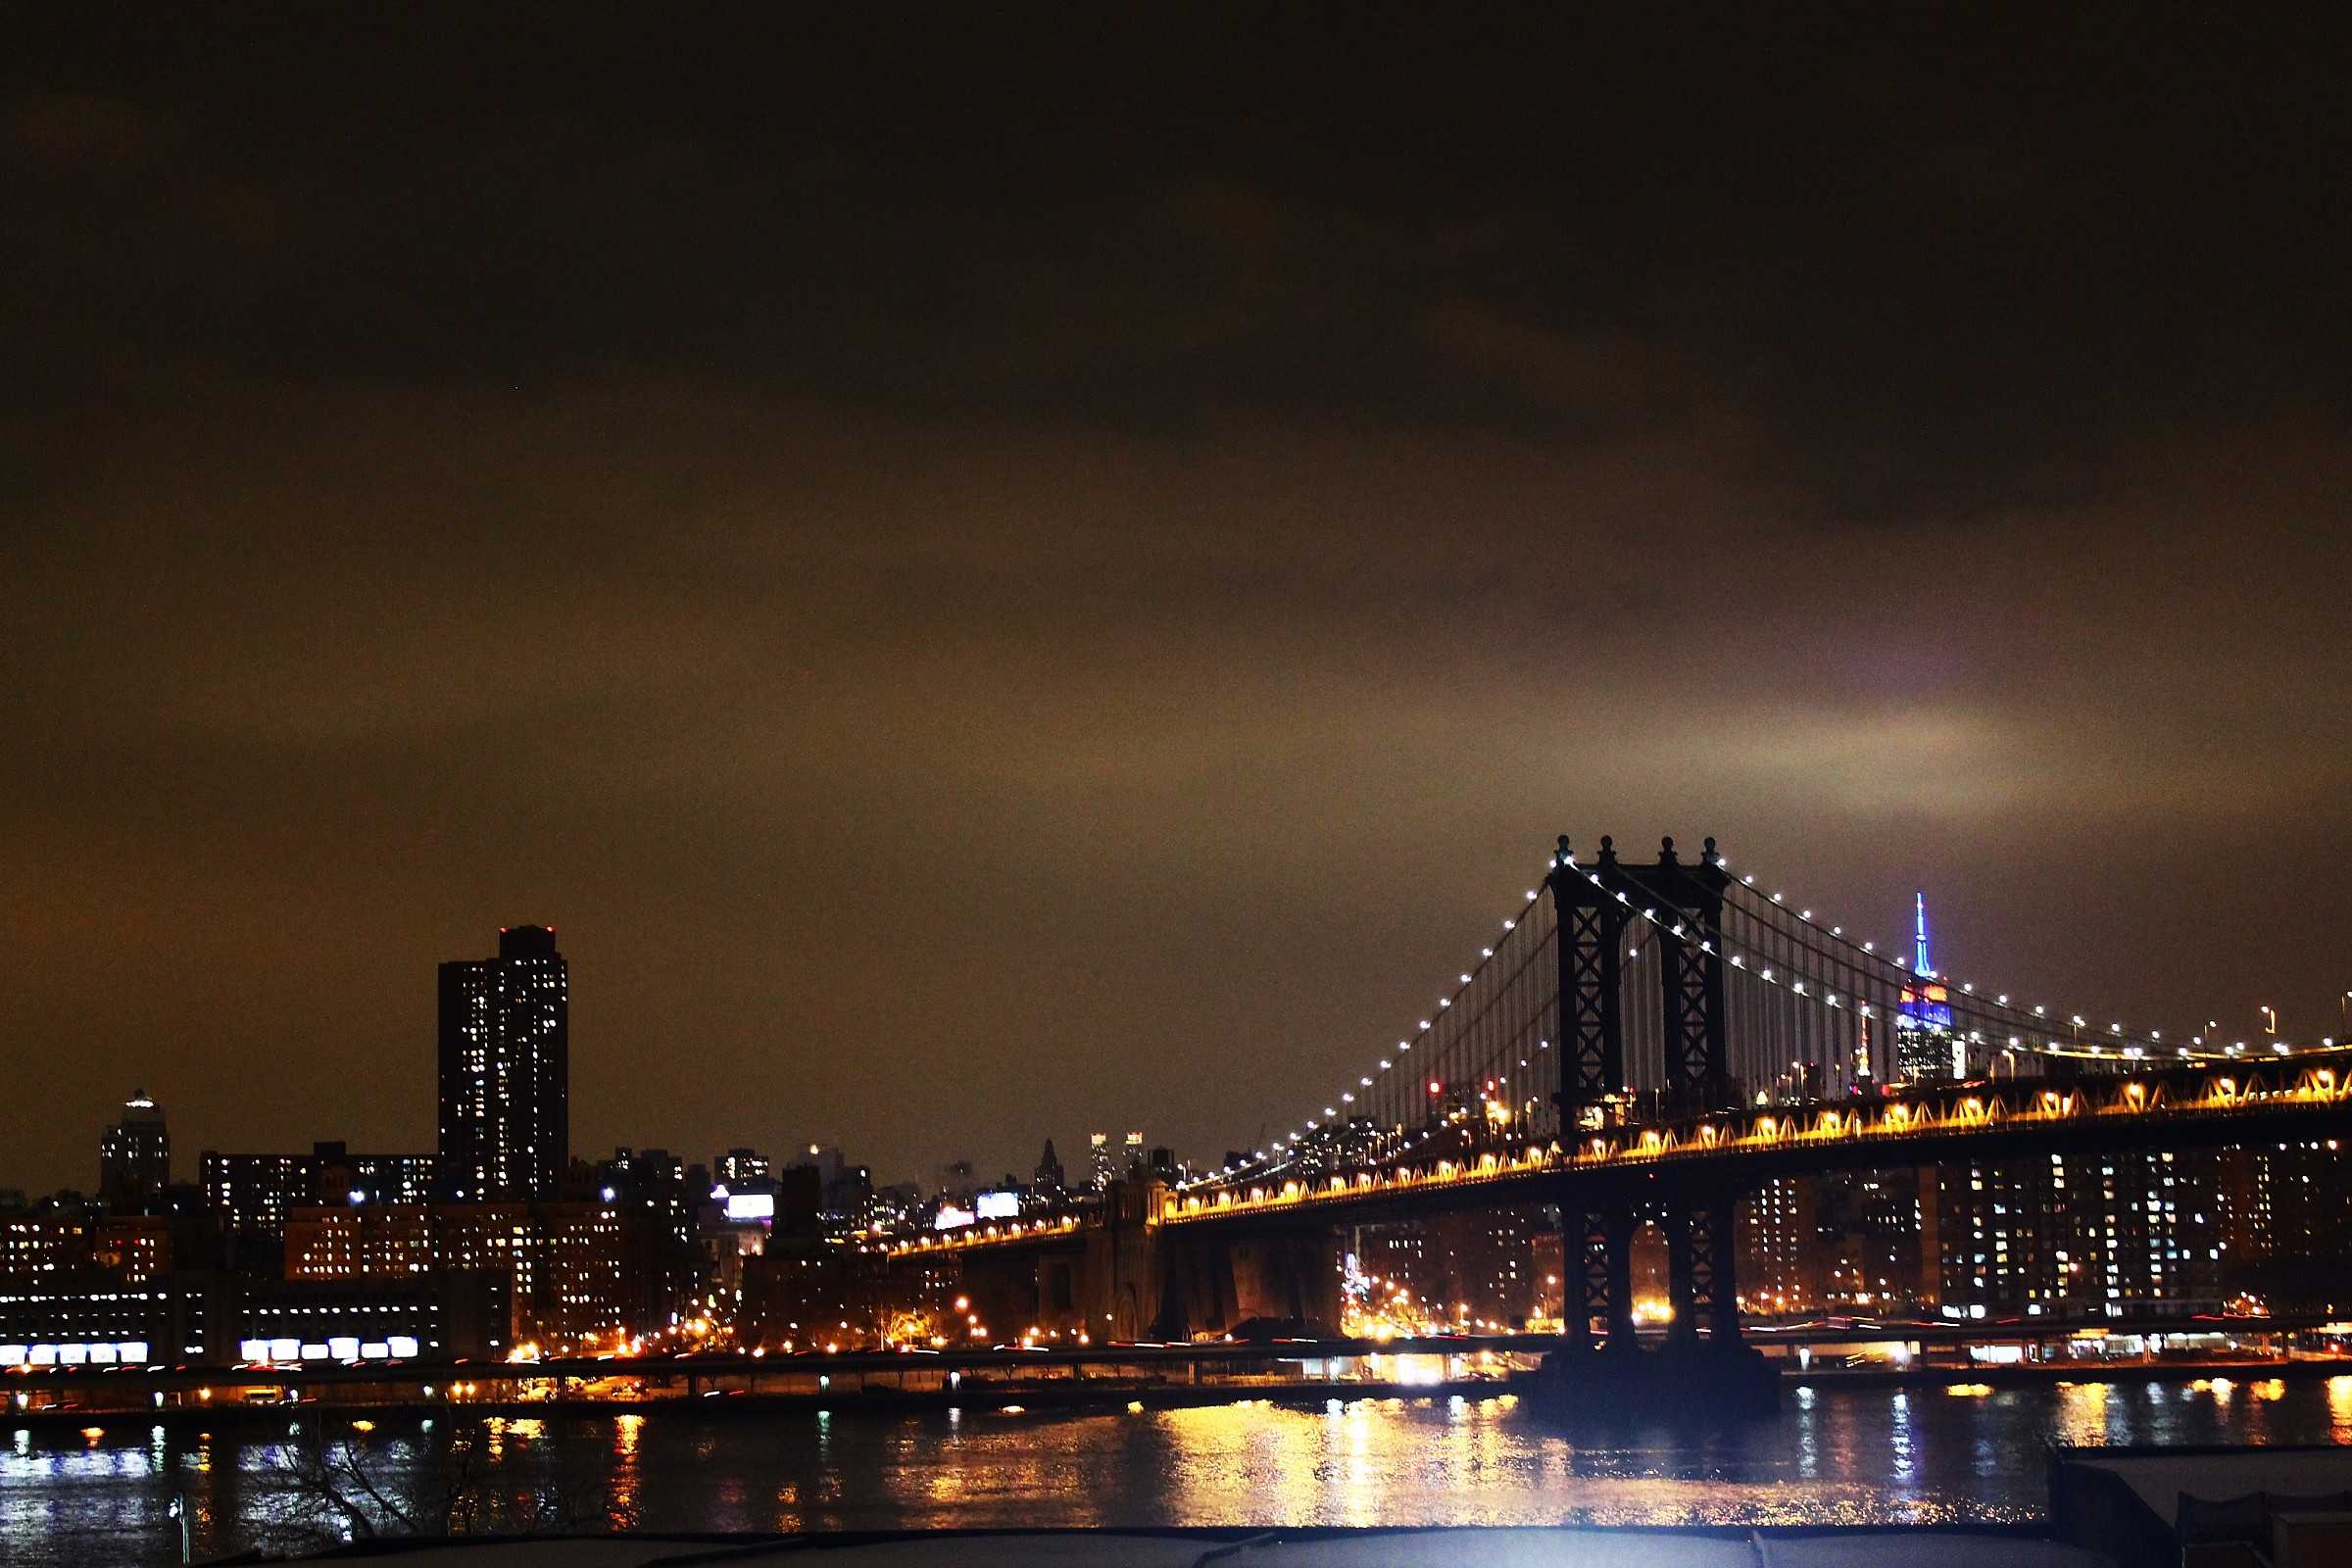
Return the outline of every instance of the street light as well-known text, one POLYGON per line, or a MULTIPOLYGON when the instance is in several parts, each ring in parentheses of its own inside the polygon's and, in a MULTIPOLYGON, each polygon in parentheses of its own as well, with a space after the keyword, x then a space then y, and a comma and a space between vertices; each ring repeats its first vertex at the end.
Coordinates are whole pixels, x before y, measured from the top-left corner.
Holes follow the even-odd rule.
POLYGON ((2266 1016, 2266 1032, 2275 1037, 2278 1032, 2278 1023, 2276 1009, 2265 1004, 2258 1009, 2266 1016))

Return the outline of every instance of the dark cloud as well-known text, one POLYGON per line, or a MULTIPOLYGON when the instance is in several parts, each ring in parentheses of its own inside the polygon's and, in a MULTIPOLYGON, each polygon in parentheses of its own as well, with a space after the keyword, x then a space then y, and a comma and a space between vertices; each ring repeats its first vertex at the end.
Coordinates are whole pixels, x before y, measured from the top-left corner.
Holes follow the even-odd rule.
POLYGON ((0 1054, 54 1095, 11 1128, 27 1182, 78 1179, 107 1102, 143 1081, 198 1145, 429 1138, 430 968, 515 918, 553 919, 576 964, 581 1142, 845 1139, 894 1171, 1135 1121, 1198 1153, 1250 1139, 1378 1042, 1513 902, 1552 833, 1705 834, 1867 924, 1928 887, 1955 960, 2077 1004, 2160 1023, 2268 1001, 2330 1029, 2346 927, 2322 870, 2347 842, 2346 475, 2342 39, 2292 18, 1815 15, 1735 29, 1572 16, 1004 10, 944 15, 707 8, 680 19, 576 7, 360 19, 307 9, 0 14, 0 1054))

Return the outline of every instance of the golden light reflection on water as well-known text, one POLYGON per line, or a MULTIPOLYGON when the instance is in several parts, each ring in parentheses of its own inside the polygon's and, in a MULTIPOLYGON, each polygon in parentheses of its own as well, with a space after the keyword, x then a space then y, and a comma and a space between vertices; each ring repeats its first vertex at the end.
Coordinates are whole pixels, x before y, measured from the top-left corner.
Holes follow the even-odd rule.
POLYGON ((2103 1444, 2107 1440, 2112 1386, 2102 1382, 2063 1383, 2057 1386, 2057 1400, 2052 1436, 2062 1443, 2079 1446, 2103 1444))
POLYGON ((1874 1488, 1791 1477, 1780 1467, 1701 1460, 1672 1474, 1690 1456, 1653 1447, 1581 1446, 1567 1435, 1527 1418, 1506 1398, 1333 1401, 1320 1410, 1252 1405, 1171 1410, 1159 1414, 1171 1451, 1169 1512, 1172 1522, 1282 1525, 1747 1523, 1950 1517, 1950 1507, 1925 1499, 1888 1500, 1874 1488))
POLYGON ((645 1417, 634 1413, 622 1413, 613 1418, 612 1464, 608 1472, 608 1520, 614 1530, 634 1529, 639 1520, 639 1481, 637 1457, 645 1417))
MULTIPOLYGON (((944 1431, 930 1424, 905 1423, 880 1451, 863 1446, 827 1466, 813 1481, 778 1491, 777 1524, 787 1528, 847 1528, 872 1522, 867 1511, 881 1506, 908 1528, 1025 1525, 1089 1526, 1112 1523, 1118 1499, 1107 1494, 1101 1471, 1104 1455, 1117 1451, 1126 1424, 1145 1419, 1127 1411, 1061 1416, 995 1408, 955 1414, 944 1431)), ((858 1435, 871 1439, 876 1429, 860 1426, 858 1435)))
MULTIPOLYGON (((1616 1422, 1567 1428, 1504 1395, 1457 1399, 1439 1394, 1164 1409, 1144 1403, 1004 1414, 998 1399, 956 1412, 702 1419, 681 1411, 500 1420, 489 1485, 514 1496, 586 1473, 605 1477, 612 1524, 647 1530, 851 1529, 1006 1526, 1257 1525, 1926 1523, 2032 1518, 2045 1503, 2038 1465, 2019 1461, 2049 1436, 2070 1443, 2352 1442, 2352 1379, 2286 1376, 1998 1388, 1955 1397, 1941 1380, 1911 1389, 1791 1388, 1780 1418, 1740 1429, 1676 1427, 1670 1408, 1629 1407, 1616 1422)), ((86 1530, 145 1530, 158 1473, 149 1427, 116 1422, 95 1445, 74 1432, 0 1434, 0 1561, 48 1568, 137 1558, 147 1538, 119 1553, 64 1554, 58 1521, 86 1530)), ((240 1550, 268 1498, 273 1436, 210 1439, 165 1450, 210 1554, 240 1550)), ((379 1415, 371 1440, 386 1463, 431 1460, 437 1431, 379 1415)))

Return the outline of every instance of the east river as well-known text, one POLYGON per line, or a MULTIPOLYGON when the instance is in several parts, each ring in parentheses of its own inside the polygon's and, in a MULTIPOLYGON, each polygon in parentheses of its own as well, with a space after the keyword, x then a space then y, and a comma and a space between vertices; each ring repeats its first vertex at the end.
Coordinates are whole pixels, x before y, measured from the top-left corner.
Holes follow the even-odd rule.
POLYGON ((328 1489, 434 1509, 459 1494, 480 1528, 524 1526, 717 1532, 963 1526, 1926 1523, 2033 1520, 2043 1511, 2043 1443, 2352 1443, 2352 1378, 2024 1386, 1794 1387, 1779 1419, 1726 1431, 1682 1430, 1638 1418, 1615 1430, 1562 1430, 1508 1396, 1042 1411, 986 1407, 909 1413, 606 1413, 480 1420, 386 1413, 354 1431, 354 1410, 314 1412, 307 1427, 245 1424, 207 1435, 114 1415, 92 1433, 0 1428, 0 1560, 18 1566, 181 1561, 174 1498, 183 1498, 196 1561, 257 1545, 281 1550, 339 1539, 328 1489))

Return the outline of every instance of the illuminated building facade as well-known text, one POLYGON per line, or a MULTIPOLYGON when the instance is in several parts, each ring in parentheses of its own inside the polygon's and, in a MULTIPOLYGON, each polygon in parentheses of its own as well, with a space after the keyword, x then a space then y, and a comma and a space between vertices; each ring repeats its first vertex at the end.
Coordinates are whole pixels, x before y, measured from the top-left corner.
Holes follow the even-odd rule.
POLYGON ((287 1278, 316 1279, 407 1277, 429 1273, 436 1263, 430 1216, 424 1206, 412 1205, 344 1205, 302 1207, 292 1211, 283 1224, 284 1269, 287 1278))
POLYGON ((771 1162, 751 1148, 734 1148, 715 1158, 712 1168, 714 1179, 731 1187, 767 1177, 771 1174, 771 1162))
POLYGON ((340 1141, 314 1145, 315 1182, 319 1201, 378 1204, 416 1204, 433 1200, 438 1160, 435 1156, 420 1154, 389 1155, 350 1154, 340 1141))
POLYGON ((1815 1253, 1812 1283, 1816 1298, 1826 1308, 1875 1314, 1921 1304, 1922 1248, 1925 1207, 1916 1170, 1842 1172, 1812 1182, 1815 1253))
POLYGON ((1345 1251, 1354 1262, 1353 1281, 1362 1299, 1350 1300, 1350 1310, 1368 1313, 1396 1328, 1516 1330, 1557 1308, 1560 1250, 1556 1232, 1536 1209, 1514 1207, 1355 1228, 1345 1251), (1544 1239, 1548 1264, 1538 1259, 1539 1239, 1544 1239))
POLYGON ((281 1236, 287 1216, 298 1207, 324 1204, 416 1204, 431 1200, 437 1159, 429 1154, 350 1154, 343 1141, 316 1143, 310 1155, 225 1154, 207 1150, 201 1156, 200 1181, 203 1202, 220 1213, 233 1233, 271 1238, 281 1236))
POLYGON ((103 1286, 79 1288, 0 1284, 0 1368, 119 1364, 141 1365, 163 1360, 226 1359, 233 1348, 222 1344, 235 1325, 235 1308, 218 1289, 182 1289, 158 1286, 103 1286))
POLYGON ((507 1280, 495 1274, 445 1272, 430 1279, 295 1280, 246 1282, 236 1299, 234 1356, 241 1361, 361 1361, 414 1356, 504 1359, 512 1345, 507 1280))
POLYGON ((439 1174, 443 1198, 469 1203, 555 1200, 569 1157, 567 1106, 567 973, 551 929, 528 925, 502 929, 496 958, 443 963, 439 971, 439 1174))
POLYGON ((202 1155, 200 1183, 205 1202, 222 1213, 232 1232, 272 1237, 280 1236, 286 1216, 296 1207, 318 1201, 316 1161, 310 1156, 255 1154, 224 1154, 207 1150, 202 1155))
MULTIPOLYGON (((695 1218, 698 1207, 707 1204, 712 1184, 701 1165, 689 1165, 665 1150, 617 1148, 612 1159, 599 1162, 600 1197, 626 1214, 627 1279, 632 1283, 627 1321, 634 1331, 649 1333, 671 1327, 688 1314, 703 1285, 695 1218)), ((789 1168, 779 1176, 777 1212, 785 1216, 807 1196, 805 1182, 789 1168)))
POLYGON ((0 1369, 170 1362, 318 1362, 452 1356, 502 1359, 510 1347, 505 1282, 491 1276, 444 1275, 429 1281, 233 1281, 220 1276, 182 1277, 168 1283, 77 1289, 0 1286, 0 1369))
POLYGON ((53 1280, 91 1267, 93 1262, 92 1230, 95 1222, 84 1215, 49 1214, 24 1214, 0 1220, 0 1278, 16 1281, 53 1280))
POLYGON ((96 1279, 137 1285, 170 1274, 174 1264, 173 1231, 170 1218, 158 1215, 95 1215, 85 1212, 56 1211, 0 1217, 0 1280, 55 1283, 77 1279, 96 1279))
POLYGON ((117 1215, 98 1219, 90 1232, 92 1265, 102 1273, 132 1285, 160 1279, 172 1273, 174 1262, 174 1237, 172 1221, 163 1215, 117 1215))
POLYGON ((485 1275, 504 1280, 513 1317, 503 1330, 514 1340, 556 1348, 611 1340, 617 1331, 643 1332, 650 1328, 635 1312, 633 1231, 639 1229, 618 1204, 557 1202, 536 1204, 336 1205, 297 1209, 285 1221, 285 1276, 302 1281, 398 1280, 448 1275, 485 1275))
POLYGON ((1953 1164, 1922 1174, 1935 1184, 1934 1203, 1926 1206, 1923 1266, 1930 1268, 1941 1316, 1963 1319, 2046 1316, 2090 1319, 2213 1310, 2222 1302, 2223 1227, 2214 1175, 2216 1156, 2205 1152, 2119 1152, 2098 1154, 1953 1164))
POLYGON ((1737 1216, 1738 1278, 1742 1311, 1765 1316, 1805 1311, 1818 1305, 1817 1282, 1808 1275, 1814 1248, 1807 1245, 1815 1231, 1815 1180, 1798 1177, 1778 1177, 1761 1184, 1740 1206, 1737 1216))
POLYGON ((2220 1223, 2221 1288, 2228 1298, 2251 1310, 2336 1312, 2352 1305, 2352 1257, 2347 1255, 2340 1240, 2352 1230, 2352 1182, 2347 1182, 2346 1154, 2335 1140, 2243 1147, 2221 1151, 2212 1156, 2216 1205, 2220 1223))

